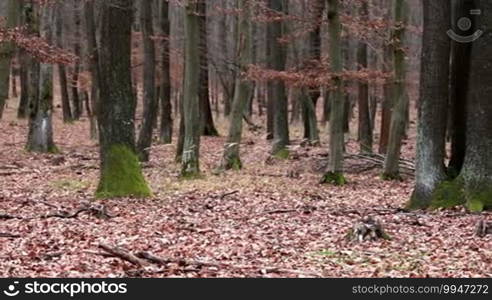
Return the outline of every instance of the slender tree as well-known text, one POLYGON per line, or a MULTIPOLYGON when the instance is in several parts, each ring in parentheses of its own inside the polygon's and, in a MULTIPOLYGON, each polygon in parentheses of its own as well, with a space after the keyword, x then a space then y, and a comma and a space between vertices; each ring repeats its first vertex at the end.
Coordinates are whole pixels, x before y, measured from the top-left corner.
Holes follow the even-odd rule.
POLYGON ((347 182, 343 174, 344 134, 344 120, 343 116, 344 106, 343 87, 344 85, 340 74, 343 68, 341 40, 340 4, 339 0, 327 0, 328 8, 328 17, 329 35, 330 41, 329 46, 329 50, 331 62, 331 72, 333 73, 334 89, 331 94, 330 128, 329 163, 325 174, 321 180, 322 183, 331 183, 337 185, 342 185, 347 182))
POLYGON ((238 8, 241 13, 238 22, 238 61, 240 68, 239 75, 236 80, 236 85, 234 98, 231 111, 229 132, 225 146, 220 168, 219 169, 224 170, 233 169, 237 170, 242 168, 239 151, 240 147, 242 132, 242 121, 248 101, 252 92, 252 83, 244 76, 252 59, 252 44, 250 16, 251 0, 239 0, 238 8))
MULTIPOLYGON (((30 103, 31 103, 28 138, 26 148, 29 151, 46 153, 49 152, 53 153, 58 151, 54 143, 53 138, 52 120, 53 116, 53 66, 49 63, 45 63, 33 62, 30 77, 30 86, 31 90, 29 94, 32 95, 30 103)), ((53 45, 53 32, 54 17, 53 10, 50 6, 44 5, 40 7, 36 7, 28 13, 31 14, 29 24, 33 33, 37 30, 41 38, 53 45)))
MULTIPOLYGON (((270 95, 274 104, 274 123, 273 127, 274 139, 272 147, 272 155, 284 158, 288 156, 289 135, 288 112, 288 101, 284 81, 276 78, 271 84, 271 90, 270 95)), ((270 43, 269 63, 268 68, 275 71, 284 71, 287 57, 287 46, 280 40, 283 36, 285 28, 284 21, 285 15, 287 11, 286 5, 283 0, 269 0, 269 8, 280 17, 268 24, 268 43, 270 43)))
POLYGON ((101 174, 96 196, 100 198, 121 197, 129 196, 144 197, 152 194, 142 174, 135 148, 135 132, 134 123, 136 102, 132 88, 131 65, 131 41, 133 8, 131 0, 107 0, 102 3, 102 19, 106 21, 102 23, 100 42, 100 100, 98 106, 98 119, 101 161, 101 174))
POLYGON ((172 142, 173 124, 172 114, 171 91, 170 64, 170 30, 169 7, 169 1, 160 1, 161 6, 160 13, 160 19, 161 33, 163 36, 161 54, 161 58, 162 62, 161 69, 160 96, 161 104, 161 120, 159 140, 164 144, 169 144, 172 142))
POLYGON ((154 34, 152 15, 152 1, 148 0, 140 0, 139 5, 140 21, 142 34, 143 44, 144 69, 143 74, 143 100, 144 104, 143 121, 139 135, 137 150, 141 161, 148 161, 150 157, 150 149, 152 142, 152 135, 154 126, 157 120, 158 104, 155 86, 156 83, 155 78, 156 72, 155 65, 156 59, 155 46, 153 38, 154 34))
POLYGON ((206 1, 199 1, 200 32, 200 87, 199 93, 200 103, 201 129, 202 135, 209 136, 218 136, 219 134, 215 126, 211 108, 210 100, 209 79, 208 44, 207 29, 207 5, 206 1))
POLYGON ((99 65, 99 57, 96 33, 96 25, 94 13, 94 1, 86 1, 84 4, 84 8, 85 30, 87 45, 89 70, 91 74, 91 90, 90 103, 91 107, 90 124, 90 135, 91 139, 97 139, 97 106, 100 98, 99 93, 99 80, 100 76, 99 65))
POLYGON ((399 163, 402 143, 405 133, 407 117, 408 99, 406 92, 406 70, 405 57, 404 42, 406 26, 406 4, 405 0, 395 0, 395 26, 393 40, 394 44, 394 62, 395 72, 394 91, 395 101, 392 113, 389 140, 386 159, 385 159, 383 176, 382 177, 387 180, 399 179, 399 163))
POLYGON ((184 132, 185 130, 182 157, 182 176, 186 178, 193 178, 199 175, 200 171, 199 166, 200 126, 199 98, 200 62, 200 51, 199 47, 200 41, 200 30, 199 3, 195 0, 187 0, 184 6, 185 14, 185 19, 184 23, 185 31, 185 61, 184 88, 183 102, 184 132))
MULTIPOLYGON (((10 78, 10 71, 11 63, 14 53, 14 48, 12 43, 0 43, 0 119, 2 118, 3 112, 8 95, 9 90, 10 78)), ((20 1, 16 0, 8 0, 7 9, 6 22, 6 27, 11 28, 15 27, 18 21, 19 16, 21 8, 20 7, 20 1)))
MULTIPOLYGON (((360 148, 361 153, 371 153, 373 144, 372 133, 371 118, 369 106, 369 87, 367 81, 361 81, 358 85, 358 104, 359 108, 358 111, 359 115, 358 124, 358 132, 360 148)), ((368 68, 368 48, 365 41, 359 41, 357 52, 357 58, 359 70, 368 68)), ((363 22, 367 22, 369 15, 367 1, 362 1, 360 11, 360 17, 363 22)))
MULTIPOLYGON (((69 96, 68 89, 68 85, 66 68, 64 64, 58 64, 58 74, 62 106, 63 118, 64 122, 68 122, 72 121, 72 113, 69 96)), ((56 8, 56 45, 61 48, 63 48, 63 3, 57 3, 56 8)))

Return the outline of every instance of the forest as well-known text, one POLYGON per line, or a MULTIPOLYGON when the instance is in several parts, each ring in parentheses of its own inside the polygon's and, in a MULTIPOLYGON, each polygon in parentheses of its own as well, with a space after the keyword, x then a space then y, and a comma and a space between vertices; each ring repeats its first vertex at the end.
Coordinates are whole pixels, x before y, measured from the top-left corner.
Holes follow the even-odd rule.
POLYGON ((115 278, 317 277, 324 278, 492 277, 492 1, 482 0, 0 0, 0 277, 115 278))

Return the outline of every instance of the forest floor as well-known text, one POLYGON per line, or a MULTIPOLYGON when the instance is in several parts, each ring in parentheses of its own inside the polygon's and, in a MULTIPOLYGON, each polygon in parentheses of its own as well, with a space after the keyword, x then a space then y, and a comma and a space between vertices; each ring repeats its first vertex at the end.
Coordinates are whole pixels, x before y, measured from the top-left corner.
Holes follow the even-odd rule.
MULTIPOLYGON (((474 234, 476 221, 485 216, 490 219, 491 213, 469 214, 460 209, 441 211, 408 213, 402 210, 412 191, 413 179, 409 176, 399 183, 380 180, 378 168, 365 171, 360 168, 347 174, 349 183, 342 187, 318 184, 321 169, 326 160, 326 146, 318 148, 304 148, 293 143, 291 159, 285 160, 268 160, 269 145, 262 133, 247 132, 242 147, 244 170, 216 176, 211 172, 221 157, 224 137, 202 139, 201 157, 202 179, 184 182, 178 178, 180 166, 174 162, 175 145, 157 145, 152 148, 151 160, 143 170, 156 196, 149 199, 131 199, 95 200, 93 195, 98 181, 98 147, 88 137, 88 121, 84 120, 70 124, 63 124, 57 115, 55 122, 55 140, 62 153, 51 155, 32 154, 23 150, 27 132, 27 121, 15 120, 14 108, 8 108, 0 125, 0 277, 11 277, 236 277, 492 277, 492 236, 480 238, 474 234), (364 215, 371 215, 379 219, 392 239, 358 243, 345 239, 348 231, 364 215), (111 257, 99 247, 101 243, 122 248, 131 253, 145 251, 160 257, 171 258, 169 264, 139 267, 117 257, 111 257), (97 205, 106 207, 109 218, 99 218, 89 211, 81 211, 75 216, 70 216, 80 208, 97 205)), ((409 142, 405 145, 404 156, 412 160, 414 131, 412 126, 409 142)), ((352 137, 346 150, 357 153, 356 141, 352 137)), ((224 135, 226 122, 219 119, 220 131, 224 135)), ((299 136, 300 128, 295 127, 292 136, 299 136)))

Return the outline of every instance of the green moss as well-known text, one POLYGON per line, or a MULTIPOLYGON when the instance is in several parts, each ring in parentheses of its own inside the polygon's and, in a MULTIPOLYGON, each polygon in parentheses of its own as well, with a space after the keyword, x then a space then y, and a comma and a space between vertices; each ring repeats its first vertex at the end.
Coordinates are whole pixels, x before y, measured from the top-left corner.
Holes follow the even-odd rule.
POLYGON ((480 212, 484 210, 488 210, 492 209, 492 187, 486 188, 479 188, 477 191, 473 189, 467 189, 467 199, 466 206, 470 211, 475 212, 480 212))
POLYGON ((113 145, 108 151, 105 157, 105 162, 102 170, 101 171, 101 179, 96 194, 96 198, 112 198, 132 196, 137 197, 148 197, 152 195, 152 193, 145 180, 142 174, 139 162, 136 154, 124 145, 113 145))
POLYGON ((290 153, 288 149, 287 148, 283 148, 277 151, 273 154, 274 157, 280 159, 288 159, 290 155, 290 153))
POLYGON ((48 153, 55 154, 61 154, 61 152, 57 146, 55 145, 51 145, 50 147, 49 145, 48 152, 48 153))
POLYGON ((436 209, 437 208, 450 208, 461 205, 465 204, 465 196, 463 186, 463 181, 459 178, 452 181, 446 181, 440 184, 436 189, 433 194, 430 206, 430 208, 436 209))
POLYGON ((336 172, 329 172, 325 174, 320 181, 320 183, 325 184, 332 184, 338 186, 342 186, 346 184, 347 182, 346 178, 344 177, 342 173, 336 172))

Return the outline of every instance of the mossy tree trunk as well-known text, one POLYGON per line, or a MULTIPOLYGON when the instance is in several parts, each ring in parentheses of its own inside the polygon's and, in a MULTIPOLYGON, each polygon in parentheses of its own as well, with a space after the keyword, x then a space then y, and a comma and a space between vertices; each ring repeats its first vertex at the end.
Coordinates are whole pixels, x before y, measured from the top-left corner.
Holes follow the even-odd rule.
MULTIPOLYGON (((276 79, 271 82, 271 95, 274 106, 273 113, 274 114, 273 135, 272 155, 284 158, 288 156, 289 135, 288 112, 288 101, 284 81, 280 79, 276 79)), ((285 28, 284 19, 287 12, 286 4, 284 0, 269 0, 268 5, 269 9, 273 12, 278 15, 278 20, 274 20, 268 24, 267 33, 268 39, 267 41, 270 45, 268 64, 269 69, 276 71, 284 71, 287 57, 287 46, 280 41, 285 32, 285 28)))
POLYGON ((90 135, 91 139, 97 139, 98 130, 97 129, 97 108, 100 97, 99 92, 99 54, 97 48, 98 47, 96 33, 96 22, 94 14, 94 1, 86 1, 84 4, 84 9, 85 29, 88 55, 89 57, 89 70, 91 74, 91 95, 90 102, 92 114, 90 116, 90 135))
POLYGON ((224 147, 224 152, 219 170, 224 170, 233 169, 237 170, 242 168, 239 151, 240 147, 242 132, 242 121, 248 101, 252 92, 252 84, 244 75, 247 71, 248 66, 252 60, 252 40, 250 14, 251 4, 251 0, 239 0, 238 8, 241 12, 238 22, 238 61, 240 68, 239 76, 237 77, 236 82, 235 94, 230 117, 230 125, 227 140, 224 147))
POLYGON ((162 42, 161 58, 162 57, 160 90, 161 112, 161 118, 159 139, 160 143, 167 144, 172 143, 173 129, 172 107, 171 98, 171 89, 170 66, 170 29, 169 6, 169 1, 160 1, 161 8, 160 11, 161 15, 160 18, 161 34, 165 37, 162 42))
POLYGON ((420 87, 419 113, 416 162, 416 185, 409 206, 413 208, 424 208, 429 206, 435 189, 446 179, 444 162, 445 154, 445 143, 449 86, 450 39, 445 33, 449 28, 450 0, 423 1, 424 13, 424 21, 423 42, 420 87))
POLYGON ((192 0, 187 0, 184 6, 185 14, 184 27, 185 25, 185 58, 184 91, 183 99, 184 127, 185 131, 182 156, 182 166, 181 175, 185 178, 193 178, 199 175, 200 171, 199 166, 200 126, 199 98, 200 80, 200 31, 199 2, 192 0))
POLYGON ((310 145, 316 146, 320 144, 319 134, 318 125, 317 127, 316 108, 315 103, 313 100, 313 92, 310 93, 304 88, 299 90, 299 95, 301 102, 301 109, 303 118, 304 128, 304 138, 308 141, 310 145))
MULTIPOLYGON (((369 87, 368 82, 364 81, 358 82, 358 104, 359 108, 358 113, 359 113, 358 126, 358 135, 361 153, 372 153, 373 139, 372 133, 371 118, 369 106, 369 87)), ((359 69, 366 69, 368 66, 368 48, 365 41, 360 41, 357 50, 357 60, 359 69)), ((360 10, 360 17, 363 22, 367 22, 369 18, 368 3, 366 2, 362 2, 360 10)))
POLYGON ((143 74, 143 101, 144 105, 143 118, 143 122, 139 134, 137 149, 140 161, 149 161, 150 155, 150 151, 154 126, 157 120, 158 104, 155 86, 156 68, 155 70, 156 58, 155 45, 153 40, 154 32, 152 14, 152 1, 146 0, 140 0, 140 10, 139 8, 141 29, 143 42, 143 55, 144 59, 143 74))
MULTIPOLYGON (((10 76, 10 70, 12 58, 14 54, 14 48, 12 43, 0 43, 0 120, 2 117, 5 104, 9 96, 10 76)), ((16 0, 8 0, 7 9, 7 15, 3 15, 2 11, 1 16, 6 18, 6 27, 11 28, 15 27, 18 22, 18 20, 21 8, 20 7, 20 1, 16 0)))
POLYGON ((100 42, 100 74, 99 87, 101 100, 98 104, 98 119, 101 161, 101 174, 96 196, 100 198, 123 197, 129 196, 142 197, 150 196, 151 192, 142 174, 135 149, 135 127, 134 123, 136 102, 132 89, 131 66, 131 40, 133 9, 131 0, 107 0, 102 3, 102 18, 106 21, 102 23, 100 42))
POLYGON ((489 53, 492 53, 492 4, 490 1, 482 0, 477 3, 482 11, 480 29, 484 31, 483 36, 474 42, 471 53, 471 62, 467 109, 466 150, 464 164, 460 176, 463 179, 466 203, 467 207, 472 211, 479 211, 492 208, 492 159, 490 155, 492 147, 492 102, 490 98, 492 91, 492 58, 489 53))
POLYGON ((20 95, 19 106, 17 112, 17 117, 20 119, 24 119, 28 117, 29 101, 29 64, 30 60, 28 55, 25 50, 19 48, 18 60, 19 58, 20 70, 19 74, 20 80, 20 95))
MULTIPOLYGON (((59 79, 60 93, 62 105, 63 121, 66 123, 72 121, 72 113, 69 96, 68 89, 67 75, 66 68, 64 64, 58 64, 58 75, 59 79)), ((62 48, 64 47, 63 42, 63 7, 63 3, 56 3, 56 19, 55 23, 56 29, 56 43, 57 47, 62 48)))
POLYGON ((328 8, 329 44, 329 52, 331 60, 331 72, 333 73, 334 89, 331 93, 330 97, 331 101, 330 122, 330 128, 329 133, 330 137, 329 154, 329 162, 325 173, 321 181, 323 183, 329 183, 337 185, 343 185, 346 181, 343 174, 344 131, 344 107, 345 101, 343 93, 343 82, 340 74, 343 70, 343 61, 341 42, 341 32, 342 26, 340 20, 340 13, 341 9, 339 0, 327 0, 328 8))
POLYGON ((395 27, 393 36, 394 50, 394 66, 395 70, 394 91, 395 102, 393 107, 387 153, 384 165, 384 169, 382 177, 387 180, 400 179, 399 168, 399 161, 401 153, 402 142, 405 135, 407 117, 408 99, 406 92, 406 69, 404 44, 406 21, 406 4, 405 0, 395 0, 395 27))
MULTIPOLYGON (((30 96, 32 94, 29 124, 29 129, 26 149, 29 151, 45 153, 51 153, 58 152, 53 140, 52 118, 53 110, 53 65, 46 63, 33 62, 30 76, 31 84, 30 96)), ((39 30, 40 37, 44 39, 47 43, 52 44, 53 40, 53 30, 54 18, 53 9, 48 6, 42 6, 32 11, 30 23, 33 31, 39 30)))

